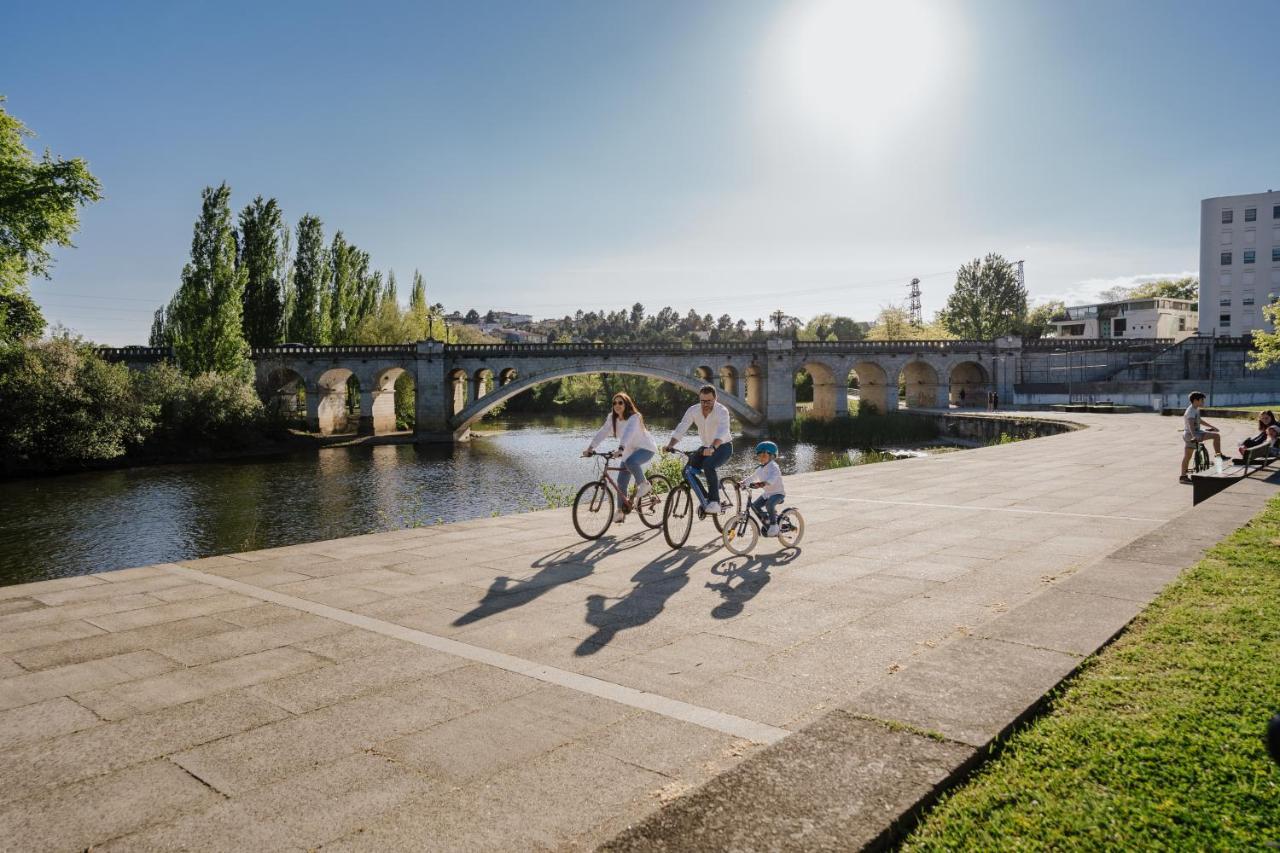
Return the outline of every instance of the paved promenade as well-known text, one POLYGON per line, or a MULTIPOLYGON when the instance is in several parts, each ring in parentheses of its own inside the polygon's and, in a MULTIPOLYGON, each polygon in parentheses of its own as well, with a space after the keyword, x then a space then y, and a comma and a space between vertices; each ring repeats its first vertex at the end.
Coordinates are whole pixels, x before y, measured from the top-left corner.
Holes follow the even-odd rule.
POLYGON ((1088 429, 1015 444, 788 478, 789 501, 803 508, 809 531, 795 552, 764 541, 754 558, 732 558, 704 521, 679 553, 632 520, 595 544, 579 540, 564 509, 401 531, 0 588, 0 850, 340 850, 758 848, 854 847, 873 840, 939 781, 961 767, 1138 612, 1158 590, 1226 531, 1247 519, 1275 486, 1244 482, 1191 512, 1191 489, 1175 483, 1177 421, 1152 415, 1079 416, 1088 429))

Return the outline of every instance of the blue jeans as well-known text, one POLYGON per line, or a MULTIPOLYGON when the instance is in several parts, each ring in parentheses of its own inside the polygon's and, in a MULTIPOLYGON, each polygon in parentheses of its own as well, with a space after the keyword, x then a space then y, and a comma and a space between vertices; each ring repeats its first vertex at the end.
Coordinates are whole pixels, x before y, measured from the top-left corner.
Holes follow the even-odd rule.
POLYGON ((690 455, 686 472, 686 478, 704 506, 710 500, 719 501, 720 494, 717 468, 727 462, 732 455, 732 442, 722 443, 710 456, 703 456, 700 450, 690 455), (705 491, 695 472, 700 470, 704 473, 707 482, 705 491), (708 494, 715 496, 708 499, 708 494), (687 469, 692 468, 692 472, 687 469))
POLYGON ((636 480, 637 484, 645 480, 643 466, 654 457, 653 451, 641 449, 634 452, 623 460, 623 470, 617 474, 617 482, 622 495, 626 495, 630 481, 633 476, 636 480))
POLYGON ((767 498, 763 495, 759 496, 752 501, 752 506, 758 515, 765 517, 768 525, 772 525, 776 524, 778 519, 777 510, 778 506, 785 500, 785 495, 779 494, 767 498))

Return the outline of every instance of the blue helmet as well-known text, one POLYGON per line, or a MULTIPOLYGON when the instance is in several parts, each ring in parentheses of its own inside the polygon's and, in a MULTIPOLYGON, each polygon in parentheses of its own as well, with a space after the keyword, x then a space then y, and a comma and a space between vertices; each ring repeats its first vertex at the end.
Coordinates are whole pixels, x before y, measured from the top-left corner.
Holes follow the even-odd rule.
POLYGON ((755 453, 765 452, 775 457, 778 455, 778 446, 773 441, 762 441, 755 446, 755 453))

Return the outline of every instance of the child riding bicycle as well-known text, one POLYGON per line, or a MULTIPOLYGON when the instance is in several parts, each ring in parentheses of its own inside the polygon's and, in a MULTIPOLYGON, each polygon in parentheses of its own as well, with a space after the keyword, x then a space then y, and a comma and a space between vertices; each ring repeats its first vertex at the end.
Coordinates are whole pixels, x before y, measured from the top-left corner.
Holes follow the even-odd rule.
POLYGON ((777 536, 779 532, 777 509, 786 498, 780 469, 776 461, 778 454, 778 447, 773 441, 764 441, 757 444, 755 450, 759 467, 749 479, 748 486, 763 489, 762 494, 753 500, 751 505, 759 517, 768 522, 763 534, 768 537, 777 536))

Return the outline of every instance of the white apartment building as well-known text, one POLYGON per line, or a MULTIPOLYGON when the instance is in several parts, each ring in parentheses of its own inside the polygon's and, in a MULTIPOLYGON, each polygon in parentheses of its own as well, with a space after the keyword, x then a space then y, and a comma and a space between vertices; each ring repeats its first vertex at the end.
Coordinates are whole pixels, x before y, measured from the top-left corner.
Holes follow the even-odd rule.
POLYGON ((1270 332, 1274 328, 1262 315, 1261 308, 1280 296, 1280 191, 1204 199, 1201 204, 1200 293, 1200 335, 1238 336, 1259 328, 1270 332))
POLYGON ((1061 338, 1121 338, 1128 339, 1151 338, 1181 339, 1195 334, 1198 327, 1196 302, 1186 300, 1153 297, 1068 307, 1065 316, 1052 320, 1054 330, 1051 336, 1061 338))

